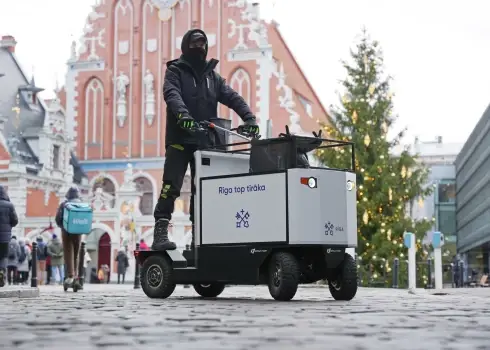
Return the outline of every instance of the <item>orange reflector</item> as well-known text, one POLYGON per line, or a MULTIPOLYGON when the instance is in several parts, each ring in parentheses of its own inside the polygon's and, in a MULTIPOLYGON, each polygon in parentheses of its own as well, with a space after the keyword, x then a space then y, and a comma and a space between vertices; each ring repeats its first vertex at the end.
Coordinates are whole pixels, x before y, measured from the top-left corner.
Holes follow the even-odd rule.
POLYGON ((309 177, 302 177, 300 180, 301 184, 305 185, 309 185, 308 184, 309 177))
POLYGON ((213 123, 209 123, 208 126, 210 128, 214 128, 215 126, 215 124, 213 123))

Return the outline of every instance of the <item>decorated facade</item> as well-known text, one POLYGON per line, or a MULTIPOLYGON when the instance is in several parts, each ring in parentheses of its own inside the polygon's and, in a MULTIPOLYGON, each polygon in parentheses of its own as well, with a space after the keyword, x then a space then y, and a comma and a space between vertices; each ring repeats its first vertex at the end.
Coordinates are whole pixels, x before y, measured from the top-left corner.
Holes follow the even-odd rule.
POLYGON ((64 109, 59 99, 43 100, 38 94, 44 90, 36 85, 33 77, 28 77, 15 55, 16 41, 12 36, 2 36, 0 43, 0 184, 7 188, 9 196, 16 209, 19 219, 19 225, 12 231, 15 236, 33 239, 42 234, 46 240, 51 239, 50 234, 60 229, 44 230, 53 224, 57 208, 70 186, 76 184, 88 195, 88 179, 81 169, 74 153, 75 143, 69 131, 64 109))
MULTIPOLYGON (((266 23, 260 19, 259 6, 242 0, 98 0, 89 15, 79 43, 73 42, 64 88, 58 94, 66 110, 68 138, 76 140, 76 155, 89 179, 89 198, 95 209, 94 234, 89 235, 88 246, 94 256, 111 264, 118 249, 124 247, 131 254, 137 240, 142 237, 148 244, 152 244, 153 210, 160 189, 165 153, 165 106, 162 93, 163 79, 168 61, 179 57, 182 37, 190 28, 201 28, 207 33, 209 44, 209 56, 220 60, 217 70, 247 101, 258 118, 263 137, 274 136, 283 131, 286 124, 294 134, 318 130, 318 121, 328 122, 327 113, 294 59, 282 37, 276 23, 266 23)), ((178 201, 172 230, 173 238, 181 248, 190 241, 188 214, 191 180, 187 178, 178 201)), ((220 116, 231 120, 234 127, 241 121, 235 113, 221 105, 220 116)))

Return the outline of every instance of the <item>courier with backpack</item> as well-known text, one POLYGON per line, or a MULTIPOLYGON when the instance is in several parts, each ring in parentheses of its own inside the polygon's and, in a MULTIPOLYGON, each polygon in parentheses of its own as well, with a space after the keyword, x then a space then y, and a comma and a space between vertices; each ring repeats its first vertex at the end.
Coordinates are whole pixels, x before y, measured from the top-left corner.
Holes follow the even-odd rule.
POLYGON ((60 204, 55 220, 57 225, 62 229, 62 238, 64 255, 64 259, 66 266, 66 278, 63 285, 65 291, 72 287, 74 292, 83 289, 78 276, 78 267, 80 248, 83 235, 88 235, 92 230, 93 211, 90 204, 83 203, 80 197, 79 187, 73 186, 66 192, 66 201, 60 204))
POLYGON ((71 202, 67 202, 64 207, 63 214, 63 227, 67 233, 72 234, 88 234, 92 231, 92 227, 93 211, 90 205, 85 203, 71 202))

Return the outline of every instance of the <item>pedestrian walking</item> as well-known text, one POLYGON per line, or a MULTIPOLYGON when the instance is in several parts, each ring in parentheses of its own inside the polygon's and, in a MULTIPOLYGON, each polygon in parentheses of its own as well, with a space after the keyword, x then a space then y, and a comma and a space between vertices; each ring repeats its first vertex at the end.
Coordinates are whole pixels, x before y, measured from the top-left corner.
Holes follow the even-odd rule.
POLYGON ((44 241, 42 236, 38 236, 36 239, 37 247, 37 273, 38 283, 41 285, 46 283, 47 284, 48 283, 46 270, 47 266, 47 260, 48 256, 47 251, 47 245, 44 241))
POLYGON ((16 236, 12 236, 9 245, 8 251, 7 274, 8 285, 17 284, 18 280, 18 269, 19 261, 21 253, 20 247, 18 242, 16 236))
POLYGON ((55 285, 55 283, 62 284, 64 280, 64 257, 63 246, 61 241, 56 234, 52 234, 52 240, 48 244, 48 254, 51 259, 51 280, 55 285))
POLYGON ((12 228, 18 224, 18 218, 15 209, 8 196, 7 192, 4 187, 0 185, 0 287, 3 287, 5 284, 6 273, 9 251, 9 244, 11 239, 12 233, 12 228))
POLYGON ((30 263, 32 259, 31 250, 22 237, 18 241, 20 248, 20 253, 19 262, 17 270, 18 270, 19 284, 27 284, 30 268, 30 263))
POLYGON ((127 269, 129 266, 129 261, 128 257, 126 253, 123 249, 120 249, 117 255, 115 260, 117 263, 117 272, 118 276, 117 279, 117 283, 120 284, 122 279, 122 284, 126 283, 125 282, 125 276, 127 269))

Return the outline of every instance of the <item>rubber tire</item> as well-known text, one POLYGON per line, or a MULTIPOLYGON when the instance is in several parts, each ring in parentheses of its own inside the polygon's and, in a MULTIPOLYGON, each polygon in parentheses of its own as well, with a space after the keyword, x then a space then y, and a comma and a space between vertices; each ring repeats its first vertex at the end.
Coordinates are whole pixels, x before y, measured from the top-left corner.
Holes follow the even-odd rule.
POLYGON ((73 287, 73 292, 76 293, 77 293, 79 289, 78 288, 75 284, 74 282, 72 289, 73 287))
POLYGON ((162 255, 154 255, 147 258, 144 262, 141 268, 140 279, 140 283, 142 288, 144 292, 149 298, 162 299, 168 298, 174 292, 176 285, 173 281, 173 269, 171 263, 167 257, 162 255), (156 265, 161 269, 162 276, 162 280, 160 284, 156 287, 152 287, 149 283, 147 276, 149 268, 156 265))
POLYGON ((336 287, 329 281, 328 283, 330 292, 332 296, 335 300, 342 301, 348 301, 352 300, 355 296, 357 292, 358 286, 358 274, 356 262, 353 257, 349 253, 345 253, 343 262, 342 263, 336 280, 340 283, 340 287, 336 287))
POLYGON ((288 252, 276 252, 271 258, 269 264, 268 285, 270 294, 275 300, 282 301, 290 301, 295 295, 297 291, 299 282, 300 272, 299 264, 295 256, 288 252), (274 283, 274 274, 276 271, 276 264, 279 264, 280 268, 279 280, 279 284, 277 287, 274 283))
POLYGON ((214 298, 218 296, 223 292, 225 288, 225 284, 217 282, 213 283, 210 283, 209 286, 205 287, 201 284, 193 284, 193 286, 196 292, 201 296, 205 298, 214 298))

